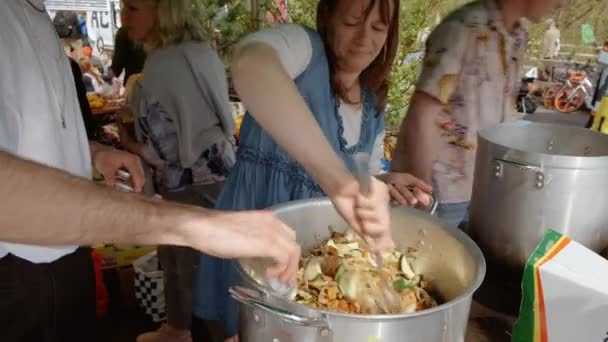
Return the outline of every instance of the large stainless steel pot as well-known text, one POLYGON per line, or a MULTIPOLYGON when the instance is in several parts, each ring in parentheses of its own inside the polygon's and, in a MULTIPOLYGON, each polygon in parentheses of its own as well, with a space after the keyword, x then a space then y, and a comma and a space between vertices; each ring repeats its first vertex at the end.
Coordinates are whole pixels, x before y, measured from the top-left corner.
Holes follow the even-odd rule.
POLYGON ((559 231, 599 253, 608 244, 608 211, 606 207, 608 200, 608 136, 582 128, 534 123, 513 123, 499 125, 494 128, 482 131, 479 136, 468 232, 479 245, 487 258, 512 269, 521 269, 548 228, 559 231))
MULTIPOLYGON (((264 279, 265 264, 259 260, 241 260, 238 265, 241 286, 230 289, 233 295, 240 303, 240 337, 243 342, 390 342, 460 342, 464 339, 473 292, 481 285, 485 272, 485 260, 478 247, 462 232, 455 228, 443 226, 439 221, 429 215, 414 209, 392 208, 392 226, 397 247, 404 250, 408 247, 419 247, 419 253, 414 268, 426 276, 446 300, 445 304, 432 309, 409 315, 362 315, 344 314, 314 309, 306 306, 288 302, 272 294, 264 279)), ((330 201, 326 199, 314 199, 288 203, 272 208, 277 216, 297 231, 297 239, 304 251, 329 236, 328 226, 331 225, 338 230, 346 229, 346 225, 336 212, 330 201)))

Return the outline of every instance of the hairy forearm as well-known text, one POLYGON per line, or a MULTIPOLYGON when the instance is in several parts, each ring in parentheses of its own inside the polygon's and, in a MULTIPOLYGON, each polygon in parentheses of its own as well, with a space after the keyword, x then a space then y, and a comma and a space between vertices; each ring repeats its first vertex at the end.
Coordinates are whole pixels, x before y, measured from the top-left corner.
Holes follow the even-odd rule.
MULTIPOLYGON (((181 230, 191 218, 192 214, 182 206, 168 203, 134 194, 123 193, 95 184, 88 180, 72 176, 64 172, 15 157, 4 152, 0 152, 0 193, 2 204, 0 208, 0 240, 41 245, 72 244, 86 245, 102 242, 185 245, 187 237, 181 230)), ((202 216, 209 213, 203 210, 198 210, 202 216)))
POLYGON ((406 118, 402 124, 392 163, 392 171, 409 173, 421 179, 429 184, 432 184, 432 166, 435 159, 436 151, 436 140, 438 132, 434 122, 442 106, 429 96, 423 93, 416 93, 413 98, 406 118))
POLYGON ((337 155, 327 140, 306 103, 300 94, 295 84, 284 69, 275 50, 265 44, 255 43, 245 46, 239 50, 232 66, 232 73, 235 87, 245 105, 256 120, 292 157, 297 160, 320 185, 330 195, 346 182, 350 181, 352 177, 343 162, 337 155))

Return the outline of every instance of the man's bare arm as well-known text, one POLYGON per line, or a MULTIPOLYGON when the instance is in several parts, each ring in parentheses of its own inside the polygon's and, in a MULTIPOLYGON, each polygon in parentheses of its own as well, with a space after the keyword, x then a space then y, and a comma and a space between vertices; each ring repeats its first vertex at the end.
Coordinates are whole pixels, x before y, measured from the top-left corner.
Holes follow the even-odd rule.
MULTIPOLYGON (((15 157, 5 152, 0 152, 0 194, 2 201, 0 208, 0 240, 46 245, 59 244, 92 244, 102 242, 125 242, 129 241, 144 244, 153 244, 161 241, 165 243, 182 244, 177 231, 170 228, 186 218, 186 211, 179 207, 137 195, 118 192, 84 179, 69 175, 61 171, 15 157)), ((200 210, 200 215, 206 215, 206 211, 200 210)))
POLYGON ((427 183, 432 185, 432 165, 436 157, 436 135, 439 134, 435 124, 438 116, 444 108, 441 102, 433 97, 423 92, 416 92, 413 97, 407 115, 402 124, 392 163, 392 172, 409 173, 421 179, 427 183))
POLYGON ((270 213, 263 211, 235 212, 221 212, 157 200, 131 193, 122 193, 67 174, 61 171, 15 157, 5 152, 0 152, 0 196, 2 202, 0 206, 0 241, 6 241, 44 245, 71 244, 87 245, 103 242, 150 244, 160 244, 188 246, 218 257, 231 258, 268 257, 276 262, 268 271, 269 276, 278 278, 284 282, 295 283, 300 251, 295 241, 295 232, 270 213))

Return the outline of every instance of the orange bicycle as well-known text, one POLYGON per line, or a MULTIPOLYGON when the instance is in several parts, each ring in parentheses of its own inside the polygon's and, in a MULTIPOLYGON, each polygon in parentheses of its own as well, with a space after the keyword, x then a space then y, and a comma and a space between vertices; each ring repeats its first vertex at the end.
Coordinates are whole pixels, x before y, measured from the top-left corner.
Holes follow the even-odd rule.
POLYGON ((571 113, 580 110, 585 103, 586 98, 590 95, 592 84, 585 71, 570 71, 568 80, 562 85, 556 85, 547 89, 543 95, 543 103, 546 108, 550 109, 554 109, 562 113, 571 113))

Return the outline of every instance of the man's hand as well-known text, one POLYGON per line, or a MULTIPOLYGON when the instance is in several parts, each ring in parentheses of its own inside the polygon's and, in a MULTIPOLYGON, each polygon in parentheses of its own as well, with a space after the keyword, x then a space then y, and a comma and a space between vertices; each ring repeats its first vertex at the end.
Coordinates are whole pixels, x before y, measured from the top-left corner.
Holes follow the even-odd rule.
POLYGON ((334 195, 330 196, 337 210, 349 225, 353 229, 365 239, 374 253, 388 250, 394 247, 390 226, 390 220, 389 195, 387 186, 382 182, 374 178, 370 182, 370 193, 366 196, 360 194, 359 185, 354 179, 337 191, 334 195))
POLYGON ((432 186, 408 173, 401 173, 393 172, 382 176, 383 180, 388 186, 392 200, 400 205, 407 207, 412 207, 420 204, 426 207, 431 206, 432 199, 430 195, 429 195, 433 190, 432 186))
POLYGON ((208 254, 223 258, 248 258, 255 257, 270 258, 275 262, 267 271, 267 277, 279 279, 283 283, 296 286, 297 274, 299 266, 300 248, 296 241, 296 232, 288 227, 271 213, 266 211, 223 212, 215 211, 209 216, 204 217, 205 225, 213 227, 204 233, 197 225, 197 220, 190 220, 185 226, 186 234, 189 238, 188 244, 208 254))
POLYGON ((140 158, 133 154, 121 151, 95 143, 91 143, 91 154, 94 166, 103 175, 107 185, 112 186, 118 181, 116 176, 119 169, 126 169, 131 175, 131 180, 133 184, 133 187, 136 192, 141 192, 145 182, 145 177, 140 158))

